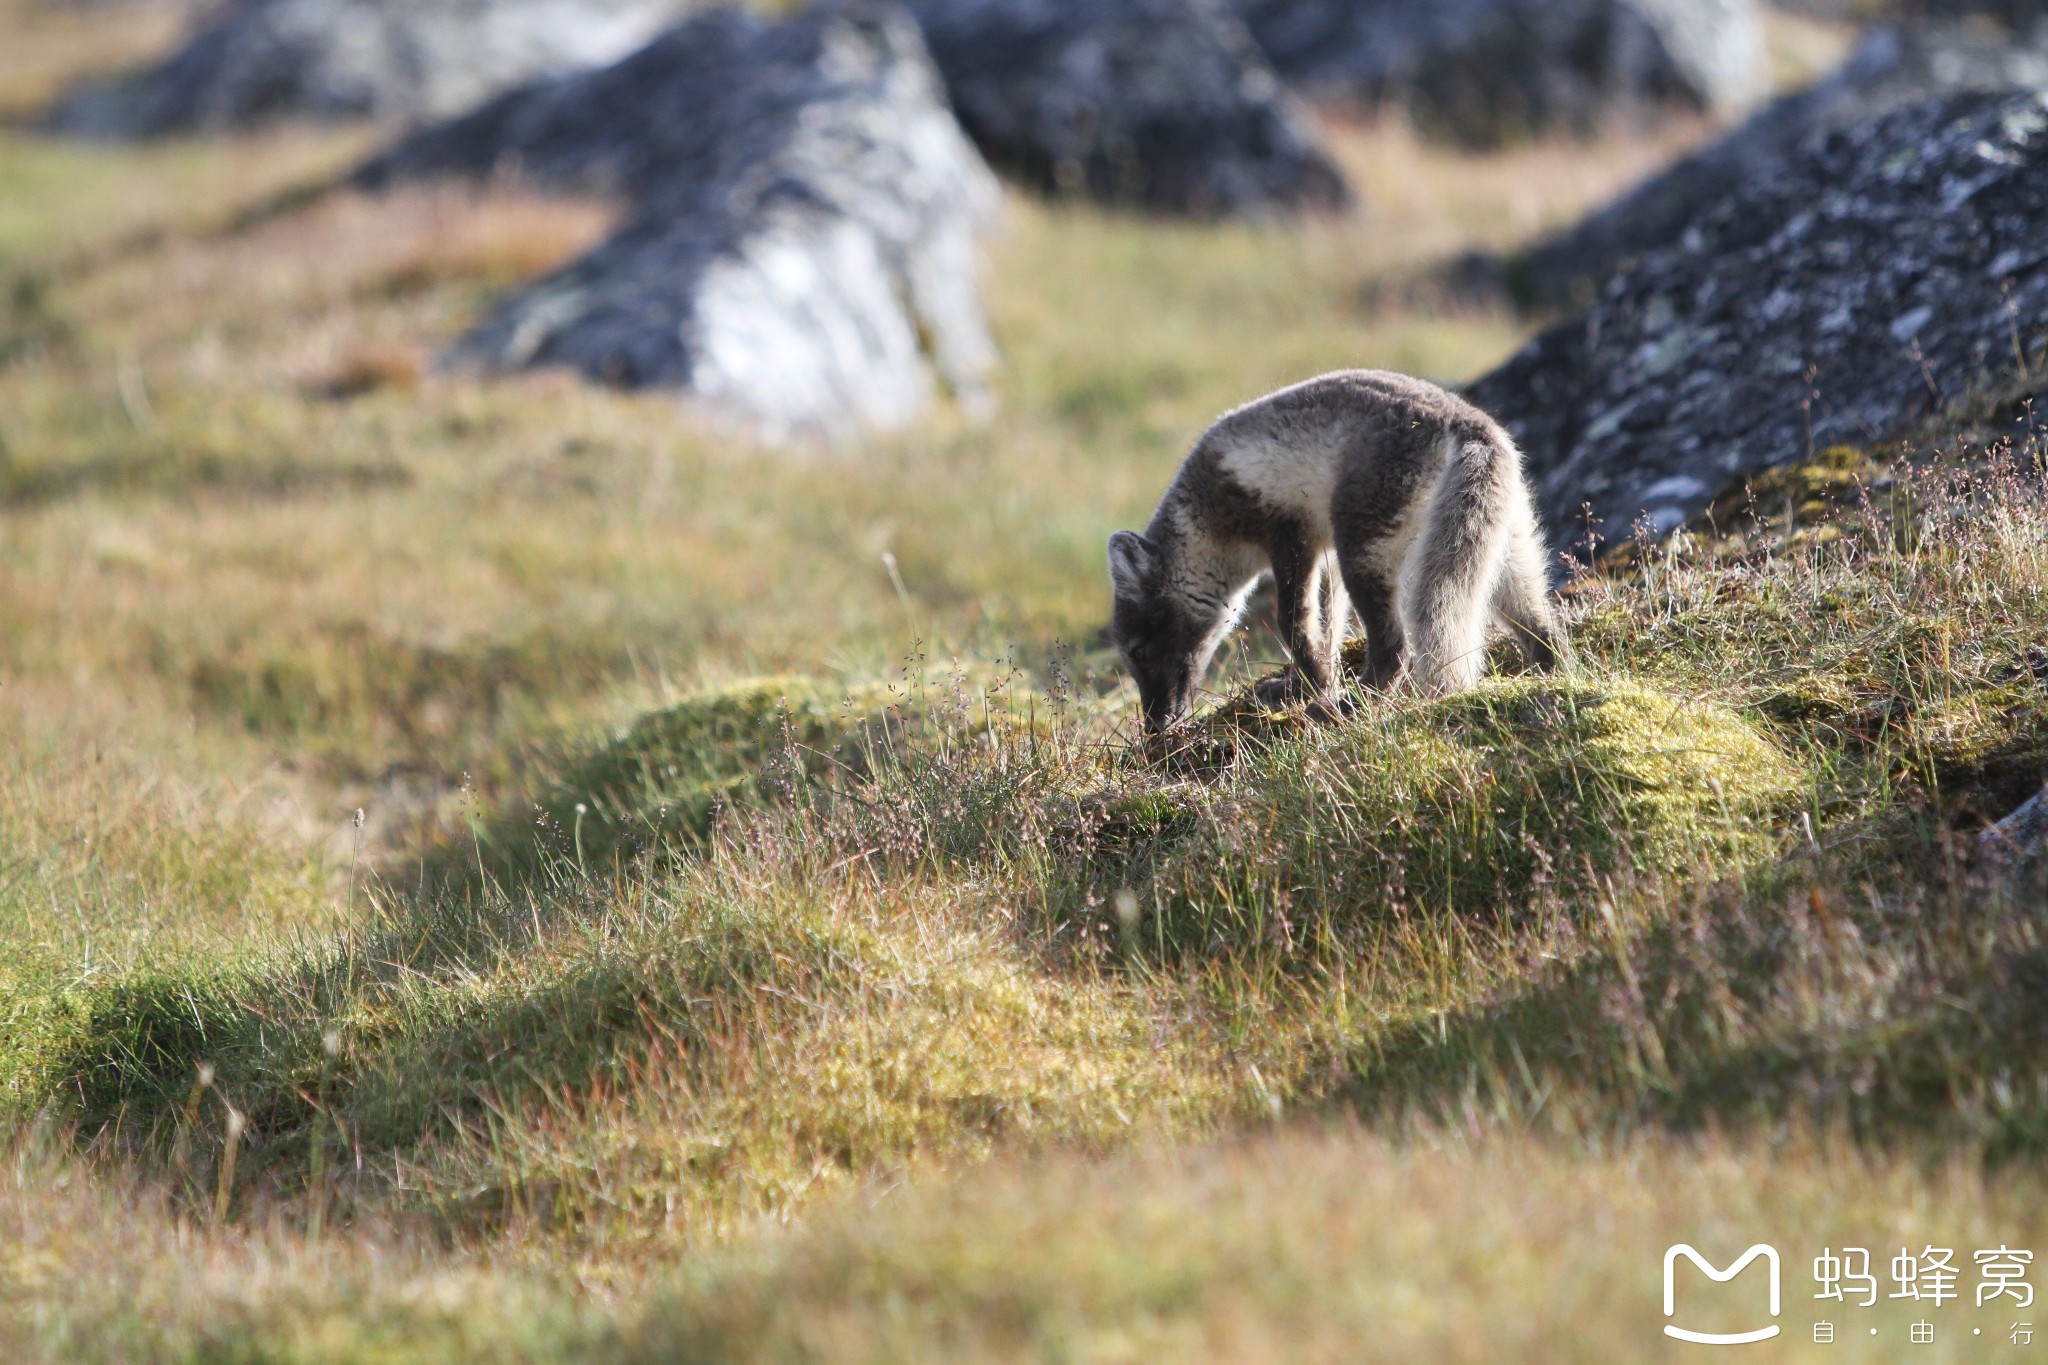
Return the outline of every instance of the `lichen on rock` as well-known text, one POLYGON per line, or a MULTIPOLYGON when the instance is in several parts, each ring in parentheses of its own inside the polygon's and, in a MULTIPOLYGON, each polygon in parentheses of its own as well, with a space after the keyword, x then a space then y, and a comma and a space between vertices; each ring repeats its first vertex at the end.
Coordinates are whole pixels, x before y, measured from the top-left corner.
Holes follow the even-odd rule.
POLYGON ((1586 304, 1628 259, 1675 242, 1691 221, 1749 183, 1780 178, 1808 140, 1876 118, 1892 110, 1944 94, 2048 88, 2048 18, 2012 29, 1954 18, 1880 25, 1867 34, 1844 64, 1818 83, 1774 100, 1724 136, 1652 177, 1569 229, 1539 243, 1507 264, 1503 277, 1531 301, 1549 305, 1586 304))
POLYGON ((1739 187, 1692 220, 1676 240, 1625 267, 1586 314, 1546 330, 1506 364, 1468 387, 1468 396, 1504 421, 1521 445, 1553 543, 1583 555, 1590 534, 1597 549, 1643 527, 1656 536, 1675 529, 1738 480, 1840 444, 1867 445, 1901 433, 1993 377, 2034 363, 2048 311, 2048 96, 2031 93, 1959 95, 1915 104, 1815 140, 1775 173, 1739 187))

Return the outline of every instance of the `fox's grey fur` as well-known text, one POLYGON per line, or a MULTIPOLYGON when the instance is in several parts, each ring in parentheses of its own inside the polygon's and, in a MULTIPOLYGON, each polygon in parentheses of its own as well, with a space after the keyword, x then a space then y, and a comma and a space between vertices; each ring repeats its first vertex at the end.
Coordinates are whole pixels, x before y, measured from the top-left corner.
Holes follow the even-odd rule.
POLYGON ((1274 574, 1280 627, 1294 664, 1282 691, 1327 707, 1338 704, 1338 652, 1354 605, 1368 637, 1363 682, 1383 688, 1402 680, 1430 693, 1459 690, 1479 680, 1488 623, 1497 618, 1513 633, 1530 665, 1553 669, 1564 642, 1547 590, 1547 558, 1514 442, 1497 423, 1470 403, 1426 381, 1388 372, 1343 370, 1281 390, 1224 415, 1196 442, 1143 534, 1117 531, 1107 546, 1115 602, 1111 632, 1138 687, 1147 727, 1157 733, 1186 718, 1202 677, 1257 579, 1269 567, 1274 574))

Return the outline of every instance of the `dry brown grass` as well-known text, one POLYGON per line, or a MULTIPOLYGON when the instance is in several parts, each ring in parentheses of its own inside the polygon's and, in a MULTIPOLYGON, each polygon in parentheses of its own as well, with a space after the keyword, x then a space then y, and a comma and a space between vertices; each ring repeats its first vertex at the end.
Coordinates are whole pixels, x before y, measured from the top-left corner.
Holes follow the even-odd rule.
POLYGON ((1714 135, 1718 125, 1707 119, 1670 118, 1644 128, 1614 128, 1591 140, 1552 138, 1496 156, 1461 154, 1423 137, 1398 113, 1365 116, 1329 105, 1317 114, 1339 163, 1367 205, 1370 260, 1384 270, 1413 270, 1439 263, 1456 250, 1504 250, 1575 222, 1591 206, 1604 202, 1714 135))
POLYGON ((0 121, 31 119, 68 87, 82 79, 116 74, 167 52, 184 32, 193 9, 175 0, 117 0, 112 4, 41 3, 37 0, 10 0, 0 11, 0 27, 7 31, 8 59, 0 69, 0 121))
MULTIPOLYGON (((1964 1167, 1921 1168, 1874 1160, 1833 1143, 1798 1142, 1765 1153, 1738 1145, 1631 1143, 1571 1158, 1539 1143, 1446 1140, 1402 1149, 1341 1125, 1328 1132, 1294 1130, 1179 1156, 1012 1166, 819 1214, 811 1226, 691 1268, 685 1286, 628 1329, 626 1359, 901 1361, 1074 1359, 1111 1360, 1413 1362, 1686 1360, 1699 1350, 1661 1337, 1660 1269, 1665 1246, 1686 1240, 1722 1263, 1758 1240, 1775 1243, 1784 1257, 1782 1337, 1765 1347, 1772 1359, 1898 1361, 1910 1350, 1931 1360, 1977 1360, 2014 1350, 2007 1328, 2030 1313, 1958 1302, 1935 1314, 1907 1301, 1866 1309, 1814 1302, 1811 1263, 1824 1247, 1864 1244, 1881 1261, 1903 1245, 1960 1247, 1967 1295, 1975 1287, 1968 1249, 2038 1243, 2043 1234, 2034 1176, 1996 1180, 1964 1167), (1934 1349, 1907 1345, 1908 1323, 1926 1316, 1940 1323, 1934 1349), (1815 1346, 1812 1325, 1826 1318, 1838 1328, 1833 1346, 1815 1346)), ((1681 1322, 1698 1330, 1745 1330, 1766 1321, 1762 1276, 1750 1273, 1719 1294, 1697 1276, 1680 1287, 1681 1322)))
MULTIPOLYGON (((2013 1354, 2009 1328, 2038 1318, 2003 1301, 1977 1308, 1971 1252, 1980 1247, 2039 1247, 2048 1234, 2037 1176, 1872 1159, 1833 1142, 1804 1142, 1764 1152, 1737 1144, 1636 1142, 1570 1157, 1545 1144, 1492 1140, 1401 1148, 1341 1127, 1273 1132, 1185 1154, 1008 1162, 946 1183, 868 1189, 833 1201, 796 1228, 762 1227, 737 1247, 572 1287, 515 1247, 488 1259, 456 1255, 386 1227, 315 1240, 259 1218, 214 1231, 183 1218, 150 1189, 18 1147, 0 1173, 0 1347, 12 1360, 210 1360, 276 1352, 306 1363, 373 1359, 859 1361, 1322 1361, 1681 1361, 1699 1350, 1661 1337, 1662 1250, 1686 1240, 1720 1263, 1759 1239, 1783 1255, 1783 1337, 1764 1348, 1774 1360, 1966 1362, 2013 1354), (1813 1256, 1849 1245, 1869 1247, 1879 1277, 1900 1246, 1957 1248, 1964 1298, 1935 1310, 1883 1299, 1874 1309, 1814 1302, 1813 1256), (1933 1346, 1908 1346, 1908 1324, 1923 1317, 1938 1326, 1933 1346), (1815 1322, 1835 1324, 1835 1344, 1813 1345, 1815 1322)), ((1765 1319, 1760 1270, 1719 1291, 1696 1275, 1680 1286, 1681 1322, 1706 1330, 1740 1330, 1765 1319)))
POLYGON ((388 388, 410 391, 417 388, 428 368, 429 358, 417 347, 390 343, 368 343, 350 351, 320 388, 334 398, 352 398, 388 388))

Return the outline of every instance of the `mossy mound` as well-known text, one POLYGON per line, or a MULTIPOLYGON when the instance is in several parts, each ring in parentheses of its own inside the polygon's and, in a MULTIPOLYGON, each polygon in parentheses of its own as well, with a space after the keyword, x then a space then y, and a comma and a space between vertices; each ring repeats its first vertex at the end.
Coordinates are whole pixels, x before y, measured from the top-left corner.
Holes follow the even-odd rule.
POLYGON ((808 799, 869 779, 880 760, 913 744, 941 748, 987 744, 1028 724, 1029 691, 1012 678, 963 673, 920 687, 883 683, 846 686, 800 676, 767 676, 706 690, 641 718, 573 758, 560 778, 537 801, 533 818, 508 822, 493 841, 505 847, 534 847, 588 862, 664 846, 699 848, 723 811, 760 808, 781 801, 808 799))
POLYGON ((1757 472, 1733 483, 1718 496, 1701 522, 1705 528, 1737 526, 1746 520, 1781 520, 1789 526, 1812 526, 1835 519, 1842 510, 1872 490, 1888 487, 1893 452, 1838 445, 1818 451, 1811 459, 1757 472))
POLYGON ((1347 723, 1303 728, 1268 723, 1232 773, 1230 798, 1214 803, 1201 832, 1156 872, 1154 900, 1169 910, 1181 946, 1227 946, 1286 922, 1289 939, 1305 931, 1336 951, 1359 952, 1389 915, 1508 916, 1546 901, 1579 908, 1611 877, 1675 884, 1737 872, 1776 850, 1802 782, 1792 761, 1743 717, 1726 708, 1617 681, 1492 679, 1472 691, 1427 702, 1370 698, 1347 723))
POLYGON ((1582 683, 1547 679, 1507 679, 1435 701, 1423 709, 1419 722, 1458 747, 1460 765, 1476 763, 1528 810, 1558 811, 1593 799, 1625 819, 1632 828, 1716 823, 1720 816, 1757 815, 1797 787, 1797 777, 1787 758, 1744 719, 1722 707, 1621 682, 1582 683))
POLYGON ((1973 690, 1916 717, 1916 736, 1923 741, 1937 792, 1955 816, 1971 823, 1997 821, 2038 790, 2048 771, 2048 684, 2030 679, 1973 690))
POLYGON ((444 896, 419 917, 339 937, 314 958, 286 956, 231 973, 194 967, 110 983, 42 1050, 30 1089, 0 1099, 128 1153, 161 1160, 182 1195, 211 1201, 230 1108, 247 1124, 240 1169, 245 1190, 295 1192, 346 1149, 353 1168, 335 1213, 372 1188, 451 1228, 481 1229, 524 1217, 555 1228, 622 1216, 716 1235, 828 1189, 930 1157, 987 1158, 1002 1144, 1113 1144, 1134 1123, 1162 1133, 1196 1132, 1237 1103, 1231 1078, 1193 1040, 1159 1040, 1143 998, 1108 981, 1067 982, 1028 970, 996 936, 934 958, 918 923, 849 913, 787 889, 769 896, 707 861, 633 883, 602 923, 578 918, 578 895, 543 886, 522 905, 492 890, 444 896))

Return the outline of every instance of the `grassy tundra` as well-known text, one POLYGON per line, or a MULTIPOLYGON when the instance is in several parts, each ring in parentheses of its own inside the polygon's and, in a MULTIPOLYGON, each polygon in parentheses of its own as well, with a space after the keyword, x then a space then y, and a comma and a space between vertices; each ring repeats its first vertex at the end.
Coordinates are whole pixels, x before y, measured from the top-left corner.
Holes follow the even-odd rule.
MULTIPOLYGON (((1131 702, 1101 644, 1106 532, 1141 520, 1192 436, 1217 409, 1311 371, 1374 364, 1458 381, 1506 354, 1524 330, 1506 311, 1433 293, 1426 267, 1456 245, 1506 245, 1595 201, 1683 138, 1453 158, 1387 126, 1333 129, 1371 211, 1290 231, 1166 226, 1014 201, 989 263, 989 299, 1006 358, 1002 415, 980 426, 946 416, 858 451, 769 454, 680 423, 672 405, 543 378, 487 384, 430 373, 425 361, 498 289, 574 252, 604 228, 607 208, 496 194, 294 198, 369 145, 360 131, 105 150, 0 132, 0 1358, 85 1360, 1646 1359, 1659 1349, 1658 1257, 1676 1239, 1721 1258, 1758 1239, 1787 1249, 1788 1352, 1813 1321, 1803 1260, 1827 1245, 2042 1246, 2048 1074, 2039 874, 1983 869, 1969 841, 2048 772, 2048 526, 2037 514, 2038 449, 1985 448, 1972 421, 2028 402, 2029 374, 2004 376, 1905 450, 1834 451, 1726 500, 1716 524, 1568 596, 1579 670, 1436 702, 1375 701, 1347 726, 1311 729, 1228 698, 1278 656, 1269 635, 1247 630, 1213 684, 1222 703, 1188 764, 1159 770, 1130 750, 1131 702)), ((70 73, 145 53, 171 30, 162 10, 1 4, 0 108, 30 110, 70 73)), ((1911 1314, 1887 1303, 1828 1352, 1888 1360, 1911 1314)), ((1965 1302, 1944 1308, 1936 1361, 2008 1326, 1965 1302)))

